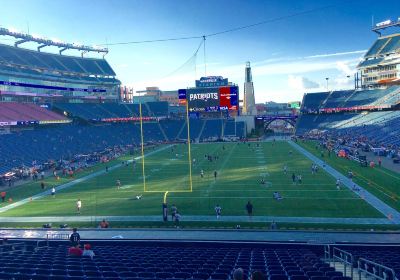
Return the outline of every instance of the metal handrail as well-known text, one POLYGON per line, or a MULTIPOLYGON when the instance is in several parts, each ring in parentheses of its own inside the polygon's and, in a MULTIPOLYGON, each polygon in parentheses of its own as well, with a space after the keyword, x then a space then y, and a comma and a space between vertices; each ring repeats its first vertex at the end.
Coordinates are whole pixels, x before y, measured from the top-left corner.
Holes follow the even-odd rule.
POLYGON ((363 272, 367 275, 374 277, 375 279, 384 280, 389 280, 387 279, 394 280, 395 278, 395 273, 393 269, 378 263, 368 260, 364 258, 358 258, 358 263, 359 279, 361 279, 361 273, 363 272), (372 272, 370 271, 372 268, 372 272))
POLYGON ((18 242, 20 243, 14 243, 4 244, 0 245, 0 254, 3 254, 13 252, 22 252, 26 251, 26 243, 22 242, 18 242), (11 250, 3 250, 6 248, 11 248, 11 250), (20 249, 16 249, 17 247, 21 247, 20 249))
POLYGON ((333 257, 332 255, 334 267, 337 259, 339 262, 343 263, 344 267, 344 276, 347 276, 347 266, 350 266, 350 277, 353 278, 353 270, 354 258, 352 254, 343 250, 339 249, 334 247, 333 250, 333 257))
POLYGON ((50 233, 46 234, 46 245, 49 246, 49 240, 68 240, 70 236, 69 234, 61 233, 53 233, 49 234, 50 233))
POLYGON ((38 240, 36 243, 36 245, 35 250, 36 250, 40 247, 44 247, 48 246, 48 241, 46 240, 38 240), (45 243, 45 245, 44 246, 40 246, 41 243, 45 243))
POLYGON ((329 244, 326 244, 324 247, 324 257, 326 262, 327 260, 330 261, 331 259, 331 249, 329 244))

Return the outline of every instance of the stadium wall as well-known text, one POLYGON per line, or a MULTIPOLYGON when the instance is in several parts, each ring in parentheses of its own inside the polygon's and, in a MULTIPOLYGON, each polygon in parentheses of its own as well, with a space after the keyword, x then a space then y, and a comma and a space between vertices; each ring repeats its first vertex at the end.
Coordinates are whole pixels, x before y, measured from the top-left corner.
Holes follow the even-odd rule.
POLYGON ((251 133, 252 130, 255 129, 255 121, 254 116, 248 116, 243 115, 235 117, 235 121, 238 122, 243 122, 245 123, 246 131, 247 134, 251 133))

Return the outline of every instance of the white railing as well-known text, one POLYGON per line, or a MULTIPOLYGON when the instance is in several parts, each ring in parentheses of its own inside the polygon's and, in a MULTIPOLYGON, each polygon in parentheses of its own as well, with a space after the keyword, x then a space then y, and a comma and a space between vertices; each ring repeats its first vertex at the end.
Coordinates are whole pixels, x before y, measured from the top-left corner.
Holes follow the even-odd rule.
POLYGON ((390 268, 372 261, 363 258, 359 258, 358 261, 358 269, 359 279, 361 280, 362 273, 365 273, 365 276, 369 276, 379 280, 394 280, 395 278, 395 274, 394 270, 390 268))
POLYGON ((349 266, 350 270, 350 276, 353 280, 353 270, 354 258, 352 254, 350 253, 337 248, 333 248, 333 264, 335 268, 336 261, 343 264, 344 268, 344 276, 347 276, 347 269, 349 266))

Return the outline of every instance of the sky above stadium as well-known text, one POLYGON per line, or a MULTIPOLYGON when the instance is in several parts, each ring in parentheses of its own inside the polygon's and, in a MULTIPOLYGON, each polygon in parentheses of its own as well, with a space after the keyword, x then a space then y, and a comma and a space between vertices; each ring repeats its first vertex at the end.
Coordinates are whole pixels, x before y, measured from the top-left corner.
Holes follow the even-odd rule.
MULTIPOLYGON (((256 102, 274 101, 279 102, 301 100, 304 92, 324 91, 328 89, 344 89, 354 87, 353 75, 358 62, 377 37, 371 30, 372 17, 375 23, 389 18, 396 19, 400 16, 400 1, 396 0, 331 0, 270 0, 266 1, 254 0, 158 0, 144 0, 140 1, 126 0, 67 0, 0 0, 3 11, 0 26, 71 43, 78 42, 88 45, 108 45, 110 52, 106 57, 124 85, 140 90, 148 86, 157 86, 164 90, 172 90, 194 86, 194 80, 206 75, 222 76, 239 85, 241 96, 243 92, 245 61, 251 61, 256 98, 256 102), (198 37, 264 21, 268 22, 251 27, 208 37, 206 41, 206 72, 204 65, 203 45, 195 57, 194 54, 201 42, 201 38, 160 42, 113 45, 117 43, 186 37, 198 37)), ((12 43, 9 38, 0 38, 0 43, 12 43)), ((25 44, 29 48, 35 48, 33 44, 25 44)), ((58 49, 46 48, 52 53, 58 49)), ((70 55, 80 55, 71 50, 70 55)))

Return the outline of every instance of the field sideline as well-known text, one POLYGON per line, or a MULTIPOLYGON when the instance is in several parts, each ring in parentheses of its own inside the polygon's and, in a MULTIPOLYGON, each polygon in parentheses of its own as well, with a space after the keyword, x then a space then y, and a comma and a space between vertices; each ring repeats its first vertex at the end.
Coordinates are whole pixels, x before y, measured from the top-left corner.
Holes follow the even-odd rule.
MULTIPOLYGON (((385 168, 377 166, 373 169, 365 167, 361 167, 357 162, 342 158, 337 157, 333 153, 331 157, 324 157, 324 160, 334 168, 343 174, 347 174, 348 171, 352 171, 354 174, 353 180, 358 184, 373 194, 388 205, 399 211, 400 211, 400 202, 399 204, 400 191, 398 187, 400 184, 400 174, 394 172, 385 168)), ((299 141, 298 144, 319 158, 321 155, 320 148, 316 149, 317 142, 313 141, 299 141)))
POLYGON ((228 216, 246 216, 245 205, 249 199, 254 206, 254 216, 349 218, 385 218, 378 211, 347 189, 336 190, 334 178, 321 169, 315 176, 311 174, 311 162, 295 150, 290 154, 291 147, 285 142, 262 142, 257 148, 256 144, 230 143, 200 144, 192 145, 192 158, 196 159, 193 169, 193 192, 187 192, 189 188, 187 145, 181 144, 149 156, 145 158, 146 191, 156 191, 155 193, 144 192, 143 179, 140 159, 136 164, 122 167, 58 192, 55 198, 48 196, 28 203, 0 214, 3 217, 35 217, 78 216, 75 207, 76 199, 81 198, 83 205, 81 216, 123 216, 160 215, 164 193, 168 191, 168 205, 176 204, 182 215, 214 215, 214 208, 217 203, 223 208, 222 214, 228 216), (291 176, 292 172, 303 175, 302 185, 292 184, 291 176), (277 191, 285 198, 280 201, 273 200, 273 191, 277 191), (210 162, 205 158, 206 154, 219 158, 210 162), (117 178, 121 181, 121 188, 117 190, 116 183, 117 178), (286 176, 283 171, 284 163, 289 168, 286 176), (267 181, 265 185, 259 184, 262 177, 267 181), (216 169, 218 175, 215 181, 213 173, 216 169), (200 175, 200 170, 204 170, 204 179, 200 175), (142 199, 136 200, 136 195, 142 195, 142 199))

